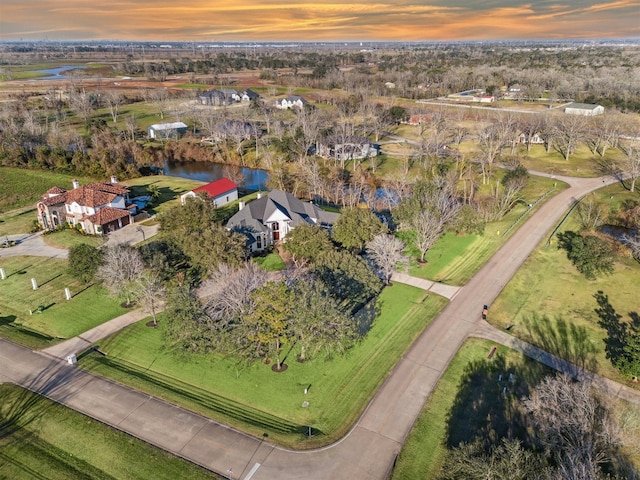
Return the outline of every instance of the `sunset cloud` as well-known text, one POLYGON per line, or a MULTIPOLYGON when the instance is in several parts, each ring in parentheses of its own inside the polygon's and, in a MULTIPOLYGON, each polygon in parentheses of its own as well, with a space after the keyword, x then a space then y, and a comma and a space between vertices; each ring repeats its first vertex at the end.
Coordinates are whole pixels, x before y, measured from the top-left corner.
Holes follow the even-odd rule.
POLYGON ((404 41, 510 39, 640 37, 640 0, 569 0, 559 4, 557 0, 547 0, 522 2, 505 0, 394 0, 378 3, 323 1, 305 3, 283 0, 274 1, 240 0, 236 2, 216 2, 197 0, 172 1, 166 0, 124 0, 101 4, 78 0, 3 0, 0 9, 0 40, 94 40, 101 39, 124 40, 179 41, 364 41, 387 40, 404 41))

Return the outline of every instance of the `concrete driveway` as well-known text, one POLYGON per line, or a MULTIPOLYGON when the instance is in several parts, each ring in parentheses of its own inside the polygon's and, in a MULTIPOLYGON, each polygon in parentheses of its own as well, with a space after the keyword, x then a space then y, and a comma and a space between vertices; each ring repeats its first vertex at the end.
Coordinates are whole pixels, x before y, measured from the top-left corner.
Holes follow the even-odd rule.
POLYGON ((68 258, 68 250, 47 245, 42 236, 42 231, 35 234, 28 234, 8 235, 9 240, 17 241, 18 245, 6 248, 0 248, 0 257, 21 256, 38 256, 56 258, 68 258))

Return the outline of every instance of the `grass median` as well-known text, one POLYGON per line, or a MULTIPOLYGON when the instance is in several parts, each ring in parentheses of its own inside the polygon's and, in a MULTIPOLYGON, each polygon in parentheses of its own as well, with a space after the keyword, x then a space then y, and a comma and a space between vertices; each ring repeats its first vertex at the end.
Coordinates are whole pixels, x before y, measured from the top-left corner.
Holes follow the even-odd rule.
POLYGON ((152 478, 157 479, 208 479, 215 478, 212 473, 101 423, 14 385, 4 384, 0 386, 0 425, 2 432, 0 436, 0 477, 9 479, 38 478, 53 480, 60 479, 152 478))
POLYGON ((257 436, 267 433, 272 441, 288 447, 306 449, 328 444, 342 437, 350 429, 383 381, 407 348, 446 304, 445 299, 409 286, 397 284, 385 289, 378 299, 380 314, 363 340, 344 355, 328 360, 316 359, 303 363, 296 362, 297 352, 294 345, 286 354, 287 371, 275 374, 268 365, 260 363, 245 365, 232 358, 197 356, 179 357, 163 348, 161 328, 153 329, 140 322, 100 343, 98 350, 79 357, 80 366, 188 408, 257 436))

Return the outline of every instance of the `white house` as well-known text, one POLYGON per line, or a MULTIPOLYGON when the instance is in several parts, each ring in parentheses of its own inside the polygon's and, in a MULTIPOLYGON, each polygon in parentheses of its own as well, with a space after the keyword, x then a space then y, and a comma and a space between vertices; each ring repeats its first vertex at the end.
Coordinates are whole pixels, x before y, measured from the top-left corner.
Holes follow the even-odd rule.
POLYGON ((289 232, 297 226, 306 223, 329 228, 337 221, 339 214, 324 211, 312 203, 308 202, 302 202, 291 194, 280 190, 272 190, 267 196, 262 196, 246 205, 241 204, 238 212, 230 218, 226 226, 230 230, 244 234, 247 238, 247 244, 252 252, 261 251, 284 239, 289 232))
POLYGON ((148 127, 148 135, 150 139, 159 139, 176 138, 182 135, 186 132, 188 128, 186 124, 182 122, 174 122, 170 123, 154 124, 148 127))
POLYGON ((303 98, 299 96, 294 95, 281 99, 277 100, 275 106, 279 109, 283 109, 298 108, 302 109, 302 108, 309 103, 303 98))
POLYGON ((209 195, 215 207, 220 207, 225 205, 238 199, 238 195, 237 184, 226 178, 222 178, 197 188, 182 195, 181 196, 181 203, 183 206, 188 198, 195 198, 199 192, 204 192, 209 195))
POLYGON ((604 113, 604 107, 600 105, 592 104, 578 103, 574 102, 566 106, 564 110, 565 114, 572 114, 576 115, 593 116, 600 115, 604 113))

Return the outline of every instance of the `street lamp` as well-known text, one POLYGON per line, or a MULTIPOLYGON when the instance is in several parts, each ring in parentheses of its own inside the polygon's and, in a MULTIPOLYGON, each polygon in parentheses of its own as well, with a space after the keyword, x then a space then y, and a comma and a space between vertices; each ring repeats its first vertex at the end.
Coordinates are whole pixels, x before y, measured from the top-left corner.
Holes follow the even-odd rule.
POLYGON ((140 226, 139 226, 135 229, 142 234, 143 241, 145 241, 145 233, 142 227, 140 226))

